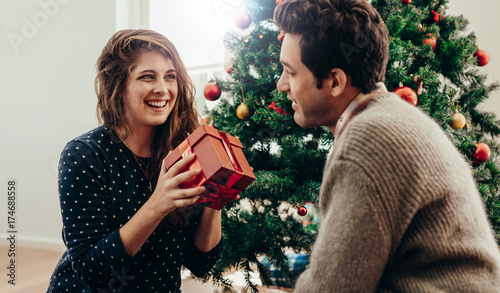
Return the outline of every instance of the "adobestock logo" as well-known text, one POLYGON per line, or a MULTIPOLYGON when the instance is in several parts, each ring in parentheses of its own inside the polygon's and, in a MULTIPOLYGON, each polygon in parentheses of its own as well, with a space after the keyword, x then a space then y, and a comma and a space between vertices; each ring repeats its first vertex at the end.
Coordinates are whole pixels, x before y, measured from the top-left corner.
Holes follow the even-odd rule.
POLYGON ((39 33, 40 29, 44 27, 48 24, 50 19, 55 17, 59 13, 60 9, 60 5, 66 4, 71 0, 41 0, 37 2, 41 9, 35 12, 30 18, 22 17, 22 25, 19 33, 15 32, 9 32, 7 36, 12 47, 17 54, 21 45, 29 43, 29 40, 35 37, 39 33))
POLYGON ((214 9, 219 18, 220 22, 226 19, 226 15, 227 13, 231 13, 231 14, 241 6, 243 2, 243 0, 216 0, 212 2, 212 4, 214 9))

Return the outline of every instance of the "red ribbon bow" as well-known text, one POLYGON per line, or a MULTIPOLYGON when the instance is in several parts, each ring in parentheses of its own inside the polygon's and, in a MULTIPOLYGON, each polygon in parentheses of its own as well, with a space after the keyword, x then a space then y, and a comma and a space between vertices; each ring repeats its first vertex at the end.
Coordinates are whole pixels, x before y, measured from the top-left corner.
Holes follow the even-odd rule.
POLYGON ((433 19, 439 24, 440 19, 441 15, 435 11, 431 10, 432 14, 434 15, 433 19))
POLYGON ((276 104, 274 100, 269 106, 269 109, 274 109, 277 113, 282 115, 283 116, 287 115, 288 113, 281 108, 282 107, 276 106, 276 104))

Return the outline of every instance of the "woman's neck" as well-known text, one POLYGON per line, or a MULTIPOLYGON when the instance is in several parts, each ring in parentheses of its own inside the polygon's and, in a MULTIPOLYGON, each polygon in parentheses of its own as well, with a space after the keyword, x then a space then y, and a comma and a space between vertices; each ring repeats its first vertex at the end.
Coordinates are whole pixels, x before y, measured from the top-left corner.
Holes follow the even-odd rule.
MULTIPOLYGON (((156 128, 135 128, 131 129, 129 134, 123 142, 134 154, 140 157, 147 158, 151 158, 151 147, 156 129, 156 128)), ((119 135, 120 137, 124 137, 124 132, 122 131, 119 135)))

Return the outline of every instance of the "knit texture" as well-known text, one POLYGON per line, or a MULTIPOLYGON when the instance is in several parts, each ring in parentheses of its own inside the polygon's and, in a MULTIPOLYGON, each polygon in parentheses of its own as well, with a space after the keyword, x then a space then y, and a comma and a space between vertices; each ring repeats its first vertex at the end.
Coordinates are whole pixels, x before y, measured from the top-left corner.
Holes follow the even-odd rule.
POLYGON ((297 280, 295 292, 500 292, 500 250, 496 243, 479 194, 467 163, 437 123, 419 109, 408 104, 392 93, 385 93, 373 99, 362 112, 351 120, 341 135, 335 139, 335 145, 326 163, 319 201, 321 221, 317 239, 313 247, 310 266, 297 280))
POLYGON ((221 249, 221 243, 209 252, 202 252, 195 247, 193 239, 194 231, 202 213, 194 213, 188 225, 174 226, 163 220, 134 257, 128 255, 120 238, 119 229, 126 224, 149 198, 148 181, 130 150, 122 143, 113 141, 110 130, 106 127, 100 127, 69 142, 61 155, 59 170, 59 190, 63 224, 63 237, 67 250, 57 265, 50 281, 48 292, 103 292, 178 292, 181 285, 180 271, 182 264, 198 276, 204 276, 218 259, 221 249))

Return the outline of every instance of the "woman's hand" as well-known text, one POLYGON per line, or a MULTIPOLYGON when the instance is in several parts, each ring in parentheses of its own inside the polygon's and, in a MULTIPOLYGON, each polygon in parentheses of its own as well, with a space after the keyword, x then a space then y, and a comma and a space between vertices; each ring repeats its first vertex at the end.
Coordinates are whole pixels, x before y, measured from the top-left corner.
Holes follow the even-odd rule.
POLYGON ((194 154, 183 158, 168 169, 164 159, 163 161, 157 184, 152 196, 151 196, 150 200, 157 212, 164 216, 175 210, 177 208, 188 206, 194 204, 198 199, 200 194, 205 193, 205 187, 183 188, 179 188, 179 185, 184 182, 192 179, 202 171, 199 169, 190 170, 180 173, 179 173, 183 168, 195 158, 194 154))
POLYGON ((191 170, 179 173, 185 166, 195 158, 193 154, 176 162, 168 171, 165 161, 163 161, 157 185, 152 196, 139 210, 120 230, 120 236, 125 249, 130 256, 134 256, 139 250, 157 226, 166 215, 177 208, 187 206, 195 203, 201 193, 205 191, 204 187, 187 188, 183 189, 179 188, 178 185, 192 178, 202 172, 199 169, 191 170))

